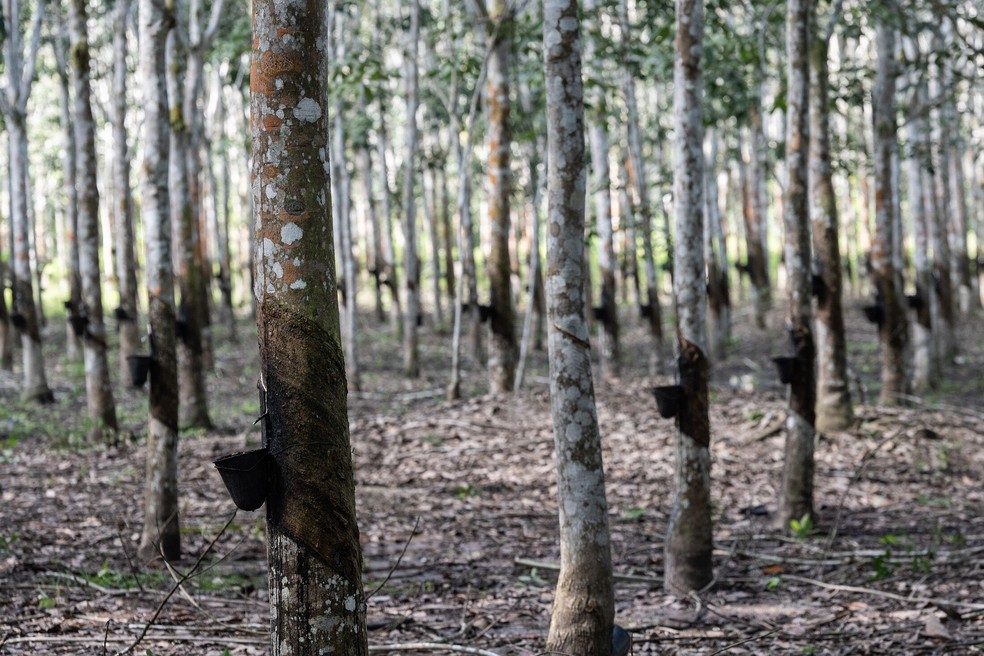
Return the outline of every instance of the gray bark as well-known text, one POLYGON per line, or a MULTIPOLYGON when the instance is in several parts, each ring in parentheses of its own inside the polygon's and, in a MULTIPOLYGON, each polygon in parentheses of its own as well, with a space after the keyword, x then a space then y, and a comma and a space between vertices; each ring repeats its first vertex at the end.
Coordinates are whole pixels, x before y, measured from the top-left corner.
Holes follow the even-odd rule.
POLYGON ((73 120, 77 153, 78 220, 79 268, 82 285, 82 315, 86 320, 83 338, 87 404, 90 423, 88 434, 89 440, 95 442, 114 435, 118 429, 117 420, 107 358, 107 336, 103 313, 99 252, 99 198, 97 184, 95 137, 95 124, 91 107, 90 59, 88 37, 86 0, 72 0, 69 4, 69 27, 71 38, 71 67, 74 92, 73 120))
POLYGON ((410 0, 410 25, 406 40, 404 67, 404 81, 406 85, 406 155, 404 161, 403 196, 402 205, 404 244, 404 257, 403 262, 406 304, 406 315, 403 327, 403 346, 404 372, 410 379, 420 376, 418 333, 418 318, 420 314, 419 266, 416 231, 416 163, 418 144, 418 130, 416 114, 419 103, 417 56, 420 31, 420 0, 410 0))
POLYGON ((551 402, 557 470, 560 524, 561 566, 546 647, 549 652, 606 655, 610 653, 614 605, 610 542, 601 443, 591 375, 588 328, 584 318, 583 273, 585 182, 583 111, 579 25, 576 0, 544 0, 544 41, 547 94, 548 156, 547 269, 546 273, 551 402))
POLYGON ((362 574, 362 557, 355 511, 354 481, 347 415, 345 369, 340 327, 331 215, 327 97, 330 42, 327 32, 326 4, 317 0, 254 0, 251 90, 251 125, 253 141, 252 192, 257 224, 253 245, 264 420, 263 432, 272 474, 267 500, 268 553, 271 614, 270 652, 271 656, 363 655, 368 654, 362 574))
POLYGON ((173 24, 173 16, 165 0, 139 0, 139 77, 141 81, 141 102, 144 109, 141 214, 146 248, 146 282, 148 293, 148 320, 151 359, 149 415, 144 516, 139 552, 142 558, 151 559, 161 555, 168 560, 178 559, 181 553, 178 508, 178 379, 175 328, 174 284, 171 238, 171 213, 168 190, 169 134, 165 56, 167 35, 173 24))

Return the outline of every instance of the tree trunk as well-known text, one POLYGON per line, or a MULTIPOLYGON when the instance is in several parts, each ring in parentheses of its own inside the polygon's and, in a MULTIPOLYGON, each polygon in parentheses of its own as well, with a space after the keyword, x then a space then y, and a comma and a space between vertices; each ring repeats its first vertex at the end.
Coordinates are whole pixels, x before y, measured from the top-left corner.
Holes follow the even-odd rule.
POLYGON ((65 265, 69 288, 69 298, 66 305, 67 312, 66 331, 66 352, 69 360, 77 360, 80 354, 81 342, 73 327, 73 317, 78 317, 82 302, 82 288, 79 270, 78 215, 78 196, 76 182, 76 147, 72 115, 71 84, 68 67, 68 54, 69 40, 66 21, 61 21, 62 32, 54 40, 55 57, 59 82, 61 118, 61 126, 64 136, 62 155, 63 188, 65 192, 63 217, 65 237, 65 265))
POLYGON ((677 320, 679 378, 683 393, 675 438, 675 470, 673 499, 664 551, 665 589, 668 593, 683 595, 702 588, 712 580, 712 522, 711 518, 708 395, 709 362, 707 357, 706 318, 707 300, 703 241, 704 225, 702 76, 703 6, 702 0, 677 0, 674 69, 674 179, 675 239, 673 266, 673 283, 677 320))
POLYGON ((441 266, 441 254, 437 215, 438 209, 438 168, 442 164, 438 162, 428 161, 423 173, 424 217, 430 245, 431 263, 431 289, 435 312, 434 321, 436 329, 443 330, 443 301, 440 286, 442 277, 441 266))
MULTIPOLYGON (((842 305, 841 257, 839 243, 839 222, 832 176, 829 118, 829 78, 828 47, 832 29, 828 27, 821 33, 816 31, 810 47, 810 185, 812 234, 818 271, 813 272, 819 284, 814 286, 817 299, 816 336, 817 351, 816 414, 816 429, 820 431, 842 430, 850 425, 853 418, 847 369, 846 344, 842 305)), ((832 17, 831 26, 837 17, 832 17)))
POLYGON ((254 42, 251 99, 253 146, 252 186, 258 226, 254 240, 257 310, 264 417, 264 443, 270 454, 271 484, 267 499, 272 656, 311 656, 318 654, 364 655, 368 653, 359 536, 355 512, 354 484, 347 416, 345 370, 339 323, 328 172, 327 57, 326 4, 312 0, 285 4, 272 0, 253 1, 254 42))
POLYGON ((547 86, 548 177, 547 280, 548 342, 550 366, 552 415, 557 468, 560 523, 561 565, 546 647, 551 653, 610 655, 614 612, 614 600, 608 517, 600 436, 591 377, 589 344, 582 295, 585 177, 582 87, 577 0, 544 3, 544 43, 547 86))
POLYGON ((761 105, 761 96, 757 95, 750 108, 749 152, 742 157, 748 162, 750 210, 743 215, 745 224, 747 257, 746 265, 753 292, 756 325, 763 329, 768 323, 768 314, 772 306, 772 291, 769 270, 768 235, 768 197, 767 193, 768 141, 765 134, 761 105))
POLYGON ((127 380, 128 374, 127 357, 137 354, 140 349, 140 334, 138 320, 138 307, 133 209, 130 175, 131 162, 125 123, 126 116, 127 68, 126 56, 128 51, 127 22, 132 0, 119 0, 114 10, 112 101, 111 119, 113 140, 112 161, 113 189, 113 218, 118 288, 120 300, 117 315, 119 330, 119 363, 121 380, 127 380))
MULTIPOLYGON (((630 179, 636 195, 635 204, 643 249, 643 262, 646 279, 646 302, 640 306, 643 316, 647 321, 652 344, 650 352, 649 370, 652 376, 665 368, 663 348, 662 315, 658 293, 657 269, 654 260, 652 242, 653 231, 651 206, 646 174, 634 81, 630 70, 625 66, 622 71, 622 85, 627 111, 627 121, 628 141, 631 169, 630 179)), ((630 43, 630 25, 627 0, 619 0, 619 17, 624 43, 630 43)))
MULTIPOLYGON (((600 360, 602 381, 619 376, 619 330, 617 312, 616 281, 616 266, 612 217, 611 178, 609 163, 609 143, 605 102, 601 81, 591 85, 586 95, 586 103, 589 109, 587 119, 587 131, 589 136, 595 223, 598 236, 598 261, 600 281, 600 360)), ((592 31, 588 30, 584 36, 585 59, 595 62, 599 56, 592 31)), ((592 16, 599 26, 601 22, 596 0, 584 0, 584 13, 592 16)))
POLYGON ((219 264, 219 286, 222 299, 223 315, 226 322, 230 341, 237 345, 239 341, 233 297, 233 285, 231 245, 233 240, 231 229, 231 215, 230 194, 231 180, 229 160, 229 150, 225 145, 226 105, 224 95, 224 83, 218 67, 215 72, 214 88, 215 98, 215 117, 213 121, 221 147, 212 153, 219 157, 220 182, 218 191, 215 195, 217 199, 217 232, 218 238, 217 249, 219 264))
POLYGON ((703 239, 704 257, 706 262, 708 302, 708 357, 712 364, 725 359, 727 343, 730 333, 730 318, 726 271, 726 257, 723 250, 723 229, 721 223, 720 203, 717 176, 719 141, 715 128, 708 128, 705 139, 704 192, 704 222, 703 239))
POLYGON ((161 555, 167 560, 177 559, 181 555, 178 510, 178 379, 176 347, 171 222, 168 186, 169 135, 165 62, 167 33, 173 26, 174 18, 165 0, 139 0, 139 70, 144 118, 144 151, 141 213, 146 247, 146 281, 148 292, 148 313, 151 365, 144 524, 138 553, 145 561, 161 555))
POLYGON ((400 287, 398 270, 396 266, 391 205, 391 195, 389 179, 387 153, 387 138, 384 100, 380 99, 378 138, 377 146, 379 161, 379 179, 381 184, 382 220, 382 261, 380 265, 380 275, 391 294, 390 317, 391 324, 397 335, 402 335, 404 327, 404 314, 402 308, 400 296, 400 287))
MULTIPOLYGON (((366 141, 357 145, 355 154, 357 171, 365 198, 365 206, 368 214, 370 233, 367 243, 368 261, 368 270, 373 279, 374 285, 374 310, 377 321, 381 323, 385 320, 385 316, 382 297, 383 275, 383 270, 385 263, 383 256, 382 235, 379 213, 373 188, 374 176, 369 145, 366 141)), ((363 97, 360 101, 360 111, 365 112, 369 110, 363 97)))
POLYGON ((167 56, 169 117, 171 129, 170 138, 169 182, 172 240, 177 284, 180 294, 176 326, 178 366, 180 423, 185 427, 211 428, 209 416, 205 382, 205 364, 202 328, 204 322, 201 277, 204 273, 200 267, 201 233, 192 202, 189 165, 191 142, 189 118, 184 98, 188 69, 187 54, 173 29, 168 37, 167 56))
POLYGON ((407 152, 403 165, 403 200, 402 204, 404 243, 404 270, 406 305, 407 309, 403 327, 404 373, 411 378, 420 377, 418 334, 418 324, 420 316, 419 267, 416 232, 416 196, 415 192, 418 133, 416 114, 419 102, 417 58, 420 29, 420 0, 411 0, 409 32, 406 36, 406 53, 404 61, 404 78, 406 86, 406 146, 407 152))
POLYGON ((6 33, 4 41, 4 65, 8 80, 0 106, 4 111, 8 136, 11 222, 12 230, 12 298, 13 302, 12 317, 19 317, 22 326, 20 330, 23 359, 23 399, 43 403, 53 402, 54 398, 46 379, 41 341, 39 308, 35 302, 31 253, 30 216, 28 212, 28 198, 29 180, 28 162, 27 105, 33 81, 45 5, 43 1, 35 4, 31 25, 31 40, 26 52, 20 30, 20 0, 11 0, 3 3, 3 23, 13 28, 6 33))
POLYGON ((103 314, 99 252, 99 198, 97 184, 95 137, 95 127, 90 98, 90 58, 88 38, 86 0, 72 0, 69 5, 69 27, 71 38, 71 67, 74 91, 74 107, 73 118, 77 156, 76 178, 79 191, 78 222, 79 264, 83 298, 81 316, 85 318, 84 341, 84 356, 87 404, 90 422, 88 433, 89 441, 95 442, 114 435, 118 429, 116 413, 107 359, 107 337, 103 314))
POLYGON ((881 346, 881 377, 882 387, 879 399, 882 404, 900 404, 908 392, 905 356, 907 337, 907 327, 902 304, 902 291, 898 285, 900 274, 896 269, 893 253, 895 238, 893 232, 896 222, 893 195, 892 155, 896 141, 895 98, 895 42, 894 27, 879 22, 876 29, 876 42, 878 63, 872 100, 875 138, 874 159, 874 173, 876 212, 876 222, 871 254, 872 276, 879 304, 884 308, 884 319, 879 326, 881 346))
POLYGON ((781 530, 789 530, 791 521, 814 515, 813 496, 816 389, 815 362, 816 351, 812 327, 811 271, 808 163, 810 137, 809 112, 809 40, 812 0, 787 0, 786 19, 787 77, 786 148, 787 179, 783 203, 784 251, 788 296, 787 324, 795 359, 795 374, 790 385, 783 471, 778 508, 778 520, 781 530))
POLYGON ((488 111, 488 205, 489 255, 487 266, 491 298, 490 329, 488 365, 491 392, 505 392, 513 389, 518 348, 515 326, 515 312, 512 301, 509 240, 510 236, 510 199, 511 187, 510 154, 511 143, 509 74, 513 11, 505 0, 494 0, 489 14, 490 22, 495 26, 491 38, 495 40, 491 45, 486 84, 486 100, 488 111))

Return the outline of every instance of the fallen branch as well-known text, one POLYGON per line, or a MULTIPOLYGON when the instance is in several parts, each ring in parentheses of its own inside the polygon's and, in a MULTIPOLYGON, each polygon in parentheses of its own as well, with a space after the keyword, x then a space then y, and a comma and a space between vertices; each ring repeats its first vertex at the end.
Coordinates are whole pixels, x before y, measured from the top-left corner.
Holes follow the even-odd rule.
POLYGON ((176 591, 180 588, 182 584, 193 576, 204 559, 211 551, 216 543, 226 531, 238 514, 238 509, 232 513, 232 514, 219 532, 209 543, 205 549, 199 556, 193 565, 174 585, 160 603, 151 618, 137 637, 128 647, 121 651, 117 652, 117 656, 130 653, 144 638, 151 627, 159 616, 166 604, 176 591))
MULTIPOLYGON (((515 558, 514 564, 520 566, 555 571, 559 571, 560 567, 559 563, 521 558, 515 558)), ((656 584, 662 584, 663 580, 661 577, 652 577, 640 575, 625 574, 613 573, 613 580, 617 581, 656 584)))
POLYGON ((481 656, 501 656, 494 652, 466 646, 453 644, 425 642, 414 642, 412 643, 396 643, 384 645, 370 645, 368 649, 369 653, 379 653, 395 651, 414 651, 418 650, 441 651, 448 651, 461 653, 474 654, 481 656))
POLYGON ((828 583, 810 578, 787 574, 781 576, 785 579, 812 585, 826 589, 878 596, 906 603, 917 603, 933 605, 939 607, 945 607, 964 608, 972 610, 984 610, 984 604, 953 601, 931 598, 906 596, 864 587, 828 583))

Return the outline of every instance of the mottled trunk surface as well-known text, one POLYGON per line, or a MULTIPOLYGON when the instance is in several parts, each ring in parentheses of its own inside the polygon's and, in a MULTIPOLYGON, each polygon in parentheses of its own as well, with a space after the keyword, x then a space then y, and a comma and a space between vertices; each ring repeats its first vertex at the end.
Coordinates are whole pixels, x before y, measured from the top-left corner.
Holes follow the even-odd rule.
POLYGON ((442 292, 440 288, 442 276, 441 265, 441 244, 439 235, 437 214, 438 210, 438 181, 437 168, 441 164, 437 162, 430 162, 424 173, 424 208, 425 222, 430 248, 431 284, 432 300, 435 312, 434 325, 436 329, 443 330, 444 321, 442 292))
POLYGON ((813 240, 818 271, 813 272, 819 284, 814 285, 817 299, 816 312, 817 377, 816 390, 816 430, 821 431, 841 430, 848 427, 853 419, 847 368, 846 343, 842 304, 842 274, 839 241, 839 222, 833 182, 830 146, 828 42, 825 34, 816 34, 810 48, 810 181, 811 217, 813 240))
MULTIPOLYGON (((350 391, 358 391, 362 388, 358 352, 357 292, 358 284, 353 247, 351 207, 345 155, 345 128, 340 103, 334 120, 334 147, 330 153, 338 158, 333 164, 333 169, 342 172, 338 181, 339 188, 343 189, 336 211, 336 220, 335 225, 340 233, 341 257, 345 308, 342 314, 343 328, 342 334, 347 384, 350 391)), ((341 48, 342 33, 337 30, 335 41, 339 56, 344 56, 344 52, 341 48)))
POLYGON ((380 100, 379 123, 377 133, 377 143, 379 175, 381 190, 381 214, 382 260, 379 265, 379 275, 384 285, 389 289, 391 301, 390 308, 390 323, 397 335, 402 335, 404 320, 400 291, 399 273, 396 265, 393 232, 393 214, 391 206, 391 193, 388 168, 386 110, 382 98, 380 100))
POLYGON ((41 327, 35 302, 31 256, 30 223, 27 206, 28 181, 27 135, 23 116, 7 117, 7 129, 10 146, 9 168, 13 235, 13 313, 23 317, 23 327, 20 331, 23 360, 23 376, 22 399, 43 403, 53 402, 54 396, 47 383, 41 341, 41 327))
MULTIPOLYGON (((600 341, 600 363, 602 380, 619 377, 619 350, 616 287, 616 268, 612 214, 611 179, 609 164, 609 142, 604 93, 600 82, 589 87, 585 100, 589 109, 586 121, 590 147, 595 226, 598 237, 598 250, 597 254, 600 282, 599 315, 595 315, 598 321, 600 341)), ((584 36, 585 48, 585 58, 589 61, 596 61, 598 57, 596 42, 589 30, 584 36)), ((597 4, 595 0, 584 0, 583 7, 586 14, 597 16, 597 4)))
POLYGON ((896 141, 895 96, 895 35, 893 26, 879 22, 876 30, 877 68, 872 100, 874 133, 875 228, 871 252, 872 280, 877 294, 877 303, 883 307, 883 320, 879 326, 879 336, 881 344, 881 388, 879 402, 891 405, 902 403, 909 390, 906 367, 907 325, 902 304, 902 291, 898 284, 901 272, 897 271, 893 254, 896 206, 894 202, 892 160, 896 141))
POLYGON ((66 354, 71 361, 80 357, 82 343, 73 326, 72 317, 78 317, 82 302, 82 287, 79 269, 79 247, 77 234, 78 224, 78 196, 76 182, 76 151, 74 122, 72 117, 71 84, 68 59, 69 37, 67 33, 67 21, 62 21, 62 31, 54 41, 54 50, 59 81, 60 117, 64 140, 62 151, 62 164, 64 196, 64 257, 69 290, 69 296, 66 306, 66 354))
POLYGON ((112 150, 113 201, 112 205, 118 290, 120 299, 117 315, 119 330, 119 356, 120 380, 127 380, 128 374, 127 356, 136 355, 140 348, 140 334, 138 320, 138 307, 133 209, 130 175, 131 162, 126 129, 127 62, 126 57, 128 51, 127 20, 132 0, 120 0, 114 8, 113 63, 111 116, 113 143, 112 150))
POLYGON ((177 311, 177 347, 180 401, 180 422, 183 427, 211 428, 206 394, 204 347, 202 328, 204 320, 202 312, 203 303, 200 297, 202 272, 195 253, 201 250, 201 235, 192 203, 189 182, 191 177, 188 165, 191 142, 189 119, 185 112, 184 93, 187 71, 187 54, 173 29, 168 38, 167 51, 168 93, 170 132, 169 181, 172 241, 175 267, 175 277, 179 293, 179 303, 177 311))
MULTIPOLYGON (((9 320, 9 313, 6 300, 6 292, 7 270, 2 258, 0 258, 0 370, 5 371, 11 371, 13 367, 13 340, 14 332, 9 320)), ((0 246, 4 240, 0 238, 0 246)))
POLYGON ((719 193, 717 177, 719 142, 716 130, 711 128, 706 131, 705 142, 704 185, 704 211, 703 245, 707 279, 708 309, 707 325, 708 331, 708 351, 705 355, 714 363, 724 359, 730 331, 730 317, 725 253, 719 246, 723 241, 719 193))
POLYGON ((169 136, 165 70, 166 33, 173 27, 173 17, 164 0, 139 0, 139 70, 144 117, 144 158, 142 164, 142 202, 141 211, 146 249, 146 281, 148 293, 148 322, 151 360, 144 522, 138 555, 147 560, 161 556, 170 561, 181 556, 178 508, 178 380, 175 329, 174 288, 168 182, 169 136))
POLYGON ((403 327, 403 362, 405 375, 410 378, 420 377, 418 334, 419 316, 421 312, 419 282, 420 278, 416 231, 416 164, 418 145, 418 130, 416 114, 419 103, 419 94, 417 58, 420 29, 420 0, 410 0, 410 25, 406 40, 404 67, 404 79, 406 86, 406 154, 403 164, 404 169, 402 206, 404 245, 403 262, 406 304, 406 315, 403 327))
POLYGON ((816 390, 815 363, 816 351, 813 333, 808 163, 810 137, 809 112, 809 37, 812 0, 787 0, 786 19, 787 81, 786 149, 787 180, 783 202, 784 252, 788 294, 787 325, 795 359, 795 372, 790 385, 783 470, 778 507, 778 520, 781 530, 789 530, 791 521, 814 515, 813 496, 816 390))
POLYGON ((772 291, 769 271, 768 250, 768 198, 767 191, 768 141, 765 134, 760 95, 756 97, 749 110, 750 130, 750 153, 744 156, 749 166, 749 198, 748 211, 743 214, 746 234, 747 270, 752 286, 754 301, 756 326, 763 328, 767 325, 767 317, 772 305, 772 291))
POLYGON ((548 153, 547 280, 548 345, 550 366, 552 416, 557 468, 560 528, 561 566, 546 647, 550 653, 610 655, 614 612, 614 600, 608 516, 600 436, 591 375, 589 333, 584 317, 583 277, 585 170, 583 123, 583 99, 577 0, 547 0, 544 4, 544 41, 547 96, 548 153))
POLYGON ((270 453, 270 487, 267 499, 272 656, 313 656, 319 654, 364 655, 368 653, 361 566, 362 556, 355 513, 354 482, 347 417, 345 367, 341 341, 332 230, 328 151, 327 79, 329 44, 326 33, 325 4, 314 0, 255 0, 253 4, 253 51, 251 77, 251 123, 253 139, 252 190, 258 228, 253 243, 261 374, 260 385, 264 400, 264 442, 270 453))
POLYGON ((511 189, 510 154, 511 142, 509 80, 512 11, 505 0, 494 0, 489 14, 490 18, 497 26, 492 38, 496 39, 489 56, 485 98, 488 110, 488 203, 489 255, 487 264, 490 292, 490 330, 488 356, 489 383, 491 392, 503 392, 513 389, 518 348, 510 276, 510 197, 511 189))
POLYGON ((69 17, 71 40, 71 69, 75 95, 73 112, 77 158, 76 177, 79 191, 78 222, 79 262, 83 299, 81 315, 86 320, 83 334, 87 405, 90 423, 88 434, 90 441, 98 441, 118 430, 117 420, 107 358, 107 339, 102 300, 99 251, 99 199, 96 168, 95 127, 90 98, 90 59, 88 39, 86 0, 72 0, 69 5, 69 17))
POLYGON ((705 587, 713 578, 712 556, 713 548, 710 489, 710 428, 708 414, 708 364, 706 329, 707 302, 704 253, 704 185, 702 81, 703 4, 701 0, 677 0, 674 69, 674 190, 675 230, 673 287, 677 316, 679 378, 683 393, 675 437, 675 468, 673 498, 664 550, 664 588, 668 593, 682 595, 705 587))
MULTIPOLYGON (((658 282, 653 250, 653 220, 642 145, 642 140, 634 78, 630 69, 625 66, 622 71, 622 88, 627 111, 627 135, 631 170, 630 181, 634 190, 639 233, 643 248, 643 263, 646 280, 645 304, 640 302, 641 312, 648 325, 652 344, 650 353, 649 372, 652 376, 661 372, 666 367, 664 352, 662 322, 662 311, 658 294, 658 282)), ((619 19, 624 43, 631 43, 630 23, 627 0, 619 0, 619 19)))

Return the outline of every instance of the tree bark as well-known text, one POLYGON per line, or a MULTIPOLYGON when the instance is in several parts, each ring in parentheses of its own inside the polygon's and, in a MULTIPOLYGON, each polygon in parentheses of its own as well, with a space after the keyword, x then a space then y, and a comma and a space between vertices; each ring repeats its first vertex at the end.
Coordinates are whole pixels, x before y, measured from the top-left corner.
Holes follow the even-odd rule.
MULTIPOLYGON (((663 347, 662 312, 659 301, 657 271, 654 259, 652 242, 653 232, 652 213, 645 167, 634 80, 631 71, 626 67, 622 69, 622 84, 627 112, 628 145, 631 165, 630 181, 635 191, 635 205, 643 249, 643 263, 646 280, 646 302, 641 305, 642 313, 648 324, 651 343, 649 369, 652 376, 665 368, 663 347)), ((619 0, 619 17, 624 43, 630 43, 630 25, 627 0, 619 0)))
POLYGON ((328 153, 327 73, 330 54, 324 3, 313 0, 254 0, 251 105, 253 145, 252 189, 258 228, 253 242, 264 420, 264 441, 270 455, 270 486, 267 498, 272 633, 270 653, 274 656, 311 656, 329 653, 361 656, 368 653, 358 527, 356 523, 354 489, 333 244, 328 153))
POLYGON ((71 85, 68 60, 69 39, 67 21, 61 19, 60 32, 54 40, 54 48, 60 94, 61 126, 64 136, 64 142, 62 156, 63 187, 65 192, 63 217, 65 238, 64 258, 69 288, 69 297, 66 307, 66 353, 70 360, 77 360, 80 354, 81 340, 74 330, 72 318, 78 317, 82 302, 82 287, 79 269, 79 246, 77 234, 78 224, 78 198, 76 182, 76 148, 72 112, 71 85))
POLYGON ((127 380, 128 374, 127 356, 135 355, 140 350, 139 311, 138 307, 133 209, 130 175, 131 161, 126 132, 127 66, 126 56, 128 51, 127 22, 132 0, 119 0, 114 8, 113 23, 113 64, 111 118, 113 140, 112 153, 113 197, 113 218, 118 289, 120 300, 117 314, 119 329, 119 354, 120 380, 127 380))
POLYGON ((171 216, 172 246, 176 271, 176 281, 180 295, 177 313, 177 342, 180 424, 187 428, 210 428, 212 424, 209 416, 205 382, 206 364, 202 329, 205 322, 201 277, 205 274, 200 265, 202 244, 202 236, 193 203, 190 184, 192 173, 189 169, 191 143, 190 120, 184 100, 189 70, 185 46, 179 42, 176 30, 172 29, 168 37, 167 51, 168 93, 170 128, 169 187, 171 216))
POLYGON ((144 524, 138 553, 145 561, 161 555, 167 560, 177 559, 181 555, 178 510, 178 378, 175 329, 174 284, 172 257, 171 212, 168 189, 169 133, 165 58, 167 35, 174 25, 174 17, 165 0, 139 0, 139 71, 144 111, 144 150, 141 212, 146 248, 146 281, 148 292, 148 313, 151 365, 144 524))
POLYGON ((548 153, 547 304, 552 416, 556 457, 560 522, 561 566, 546 647, 552 653, 606 655, 610 653, 614 613, 613 581, 601 442, 591 376, 588 329, 584 318, 583 277, 585 178, 582 83, 577 0, 549 0, 544 3, 544 41, 547 96, 548 153))
POLYGON ((677 313, 678 365, 683 394, 675 438, 675 469, 673 497, 664 552, 664 588, 668 593, 684 595, 707 585, 713 579, 712 556, 713 547, 711 514, 708 397, 709 362, 707 356, 706 318, 707 306, 704 252, 704 186, 702 81, 703 4, 701 0, 677 0, 675 7, 676 34, 674 64, 674 189, 675 233, 673 289, 677 313))
POLYGON ((871 254, 872 276, 879 304, 884 308, 884 320, 879 327, 881 347, 881 377, 882 387, 879 398, 881 403, 891 405, 902 403, 908 390, 905 356, 907 341, 907 326, 902 305, 902 291, 898 284, 902 274, 895 267, 894 249, 895 205, 893 198, 892 156, 897 138, 895 112, 895 36, 893 27, 880 22, 876 29, 876 42, 878 63, 872 100, 875 138, 874 167, 876 222, 871 254))
POLYGON ((72 0, 69 4, 69 27, 71 38, 71 67, 74 92, 73 122, 77 156, 76 178, 79 190, 78 221, 79 265, 83 301, 80 315, 86 319, 83 336, 87 404, 90 422, 88 437, 93 443, 116 434, 118 427, 107 358, 107 337, 103 313, 99 251, 99 199, 96 168, 95 127, 91 104, 90 69, 86 0, 72 0))
MULTIPOLYGON (((588 107, 587 130, 589 136, 595 223, 598 236, 598 260, 600 283, 600 360, 602 380, 619 377, 619 329, 617 311, 616 282, 616 267, 612 216, 611 175, 609 165, 609 153, 610 149, 604 93, 600 80, 589 88, 585 100, 588 107)), ((589 30, 584 37, 585 58, 589 61, 597 61, 597 45, 589 30)), ((596 0, 584 0, 583 10, 599 27, 601 22, 596 0)))
POLYGON ((791 521, 814 515, 813 501, 814 451, 816 408, 815 348, 812 309, 808 161, 810 137, 809 112, 809 40, 812 0, 787 0, 786 13, 787 87, 786 138, 785 158, 788 173, 783 203, 784 251, 788 295, 787 324, 795 359, 795 374, 790 386, 786 432, 784 462, 778 509, 779 528, 789 531, 791 521))
POLYGON ((22 398, 41 403, 53 402, 54 397, 47 383, 41 341, 40 309, 35 302, 31 253, 31 222, 28 207, 29 173, 28 164, 27 104, 32 88, 45 6, 44 0, 35 3, 31 23, 31 39, 26 49, 20 29, 20 0, 11 0, 3 3, 4 24, 11 27, 4 41, 4 64, 7 76, 6 89, 0 89, 0 107, 5 115, 8 135, 11 221, 13 242, 12 316, 19 315, 24 326, 20 329, 23 360, 23 379, 22 398))
POLYGON ((403 326, 403 343, 404 373, 412 379, 420 376, 418 333, 418 324, 420 312, 419 266, 416 231, 416 196, 415 192, 418 133, 416 114, 419 103, 417 56, 420 31, 420 0, 410 0, 410 25, 406 40, 404 67, 404 79, 406 86, 406 155, 403 165, 403 200, 402 204, 404 244, 403 261, 406 303, 406 315, 403 326))
POLYGON ((842 430, 848 427, 853 419, 847 368, 846 341, 842 305, 841 257, 839 243, 839 220, 833 183, 830 144, 829 107, 829 74, 828 51, 830 38, 839 13, 839 6, 823 31, 815 30, 810 49, 810 101, 809 110, 810 132, 810 188, 812 232, 817 266, 817 314, 816 318, 817 370, 816 429, 820 431, 842 430))
POLYGON ((718 169, 719 136, 714 128, 708 128, 705 139, 704 194, 705 211, 704 216, 703 245, 706 264, 708 300, 708 356, 711 363, 719 362, 725 358, 727 345, 730 334, 730 304, 726 274, 727 268, 727 260, 723 245, 724 241, 717 179, 718 169))
POLYGON ((751 201, 749 205, 750 212, 746 212, 743 216, 745 224, 747 257, 746 265, 753 292, 756 325, 760 328, 766 327, 768 320, 768 314, 772 306, 772 290, 769 269, 768 234, 768 205, 767 182, 768 158, 768 141, 766 137, 761 105, 761 89, 751 105, 749 116, 750 152, 744 155, 749 167, 749 194, 751 201))
POLYGON ((512 300, 509 240, 510 236, 511 144, 509 72, 513 11, 505 0, 493 0, 489 15, 492 32, 485 96, 488 110, 488 196, 489 255, 487 263, 490 291, 490 334, 488 356, 489 387, 493 393, 513 390, 518 347, 515 326, 515 311, 512 300))

